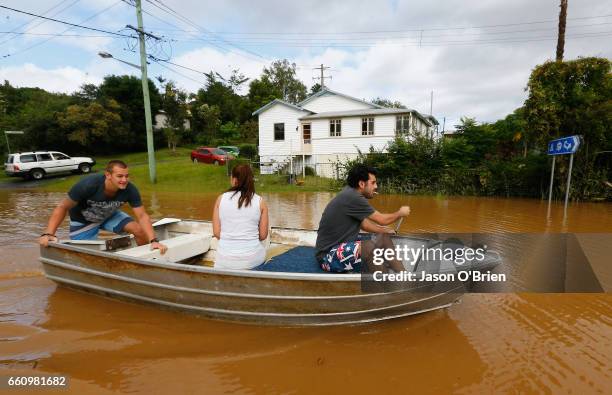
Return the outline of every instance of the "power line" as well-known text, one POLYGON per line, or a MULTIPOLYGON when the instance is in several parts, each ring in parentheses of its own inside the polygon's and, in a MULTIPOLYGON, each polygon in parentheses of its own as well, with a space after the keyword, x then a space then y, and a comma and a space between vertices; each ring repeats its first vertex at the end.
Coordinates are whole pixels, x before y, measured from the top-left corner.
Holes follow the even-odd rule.
MULTIPOLYGON (((206 83, 203 82, 190 77, 178 71, 177 71, 170 67, 163 64, 159 61, 150 57, 148 57, 160 66, 170 71, 187 79, 197 83, 203 86, 206 86, 206 83)), ((180 66, 183 67, 185 66, 180 66)))
MULTIPOLYGON (((397 46, 401 47, 414 46, 448 46, 469 44, 473 45, 503 43, 522 43, 539 41, 556 40, 556 36, 539 36, 534 37, 512 38, 459 41, 455 40, 451 41, 423 41, 419 40, 415 41, 393 41, 385 40, 356 43, 328 42, 297 42, 269 41, 264 42, 250 41, 238 41, 242 45, 263 47, 273 45, 297 48, 367 48, 375 46, 397 46)), ((606 37, 612 34, 612 30, 603 32, 583 33, 565 36, 568 38, 580 39, 581 38, 593 38, 606 37)), ((210 43, 215 42, 210 39, 179 39, 178 42, 206 42, 210 43)))
MULTIPOLYGON (((10 36, 0 43, 1 45, 10 41, 18 36, 16 31, 34 21, 39 20, 36 18, 32 18, 31 20, 23 24, 16 28, 11 32, 14 36, 10 36)), ((67 9, 73 6, 82 0, 76 0, 71 3, 57 11, 50 16, 56 16, 60 14, 67 9)), ((37 23, 31 26, 24 30, 24 32, 28 32, 41 25, 47 22, 46 20, 42 20, 37 23)), ((42 14, 45 15, 51 10, 58 7, 62 3, 68 0, 64 0, 42 14)))
MULTIPOLYGON (((12 31, 8 32, 2 32, 2 34, 12 33, 26 26, 37 19, 38 18, 33 18, 29 20, 14 28, 12 31)), ((41 14, 45 15, 54 9, 58 7, 63 3, 64 3, 69 0, 61 0, 61 1, 45 11, 41 14)))
MULTIPOLYGON (((259 42, 269 41, 278 42, 276 41, 299 42, 313 42, 322 41, 327 42, 331 40, 334 41, 360 41, 366 39, 387 39, 420 38, 420 33, 415 36, 401 36, 367 37, 352 37, 330 38, 329 37, 305 38, 275 37, 237 37, 236 39, 240 40, 261 41, 259 42)), ((552 28, 534 29, 512 30, 493 32, 488 32, 452 34, 438 34, 422 36, 425 38, 456 37, 476 36, 478 37, 490 35, 529 33, 535 32, 556 30, 558 28, 554 27, 552 28)), ((604 23, 588 24, 571 26, 572 30, 579 28, 596 26, 611 25, 612 22, 602 22, 604 23)))
MULTIPOLYGON (((155 6, 163 11, 188 24, 202 32, 211 36, 215 36, 215 34, 185 17, 164 3, 160 0, 148 0, 146 1, 155 6), (156 3, 160 5, 154 4, 156 3), (164 8, 160 7, 163 6, 164 8)), ((223 42, 227 44, 237 48, 244 52, 251 54, 268 62, 269 62, 269 59, 257 53, 241 47, 236 45, 235 44, 220 37, 219 39, 223 42)), ((237 53, 244 56, 239 52, 237 53)), ((230 49, 224 48, 222 48, 228 50, 230 49)))
MULTIPOLYGON (((119 33, 109 31, 101 29, 76 24, 69 22, 47 17, 20 10, 19 10, 2 5, 0 5, 0 8, 2 8, 16 12, 36 17, 71 26, 89 30, 96 31, 112 35, 124 37, 131 37, 131 36, 119 33)), ((116 2, 113 6, 117 4, 116 2)))
MULTIPOLYGON (((17 51, 10 54, 6 54, 1 57, 5 58, 19 54, 41 45, 55 38, 56 37, 52 36, 47 39, 34 44, 30 46, 17 51)), ((82 23, 92 19, 114 7, 122 1, 118 1, 88 17, 81 22, 82 23)), ((72 29, 72 27, 60 32, 60 35, 64 34, 72 29)), ((122 36, 127 37, 133 38, 133 36, 123 35, 124 34, 113 33, 113 34, 122 36)), ((82 25, 75 25, 80 27, 82 25)), ((98 29, 92 29, 95 30, 100 30, 98 29)), ((102 31, 105 32, 107 31, 102 31)))
POLYGON ((49 33, 42 33, 20 32, 10 32, 0 31, 0 34, 5 33, 9 33, 19 35, 25 35, 42 36, 65 37, 73 37, 96 38, 104 38, 109 36, 107 35, 99 35, 77 34, 71 34, 49 33))
MULTIPOLYGON (((549 20, 523 22, 500 24, 454 27, 416 27, 411 29, 393 30, 356 31, 334 32, 307 31, 293 32, 244 32, 222 31, 215 31, 210 33, 219 34, 251 34, 255 35, 259 34, 264 35, 331 35, 354 34, 390 33, 414 32, 448 30, 459 30, 478 29, 504 27, 513 26, 530 25, 548 23, 554 23, 559 22, 555 19, 549 20)), ((568 18, 566 20, 577 20, 594 19, 612 17, 612 13, 605 15, 591 16, 568 18)))
POLYGON ((174 63, 169 61, 170 60, 165 60, 154 57, 150 55, 149 54, 149 58, 150 58, 156 62, 162 62, 170 64, 174 66, 182 68, 199 74, 205 75, 206 73, 203 72, 189 67, 174 63))

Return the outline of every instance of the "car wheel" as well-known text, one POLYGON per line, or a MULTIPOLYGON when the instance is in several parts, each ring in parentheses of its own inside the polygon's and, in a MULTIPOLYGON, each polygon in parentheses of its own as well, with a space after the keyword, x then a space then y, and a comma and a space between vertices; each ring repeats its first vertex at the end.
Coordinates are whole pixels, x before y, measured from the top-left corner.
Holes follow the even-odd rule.
POLYGON ((30 171, 30 175, 32 179, 36 180, 40 180, 44 177, 45 173, 42 169, 34 169, 30 171))
POLYGON ((91 170, 91 165, 90 165, 86 163, 83 163, 79 165, 79 171, 84 174, 86 174, 90 172, 91 170))
POLYGON ((220 162, 217 160, 216 159, 213 163, 213 165, 220 165, 220 162))
POLYGON ((198 162, 197 158, 193 158, 192 160, 194 164, 197 164, 198 162))

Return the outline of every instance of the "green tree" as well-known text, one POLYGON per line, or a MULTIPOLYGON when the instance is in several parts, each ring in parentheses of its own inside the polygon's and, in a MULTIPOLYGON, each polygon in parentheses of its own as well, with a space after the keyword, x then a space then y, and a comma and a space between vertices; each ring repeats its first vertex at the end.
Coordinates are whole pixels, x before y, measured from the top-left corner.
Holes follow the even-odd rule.
POLYGON ((230 121, 231 122, 227 122, 220 126, 218 138, 219 137, 225 145, 235 141, 239 139, 240 135, 239 129, 239 125, 235 123, 230 121))
POLYGON ((258 142, 259 129, 257 120, 251 119, 242 123, 240 126, 240 134, 242 141, 257 144, 258 142))
MULTIPOLYGON (((527 137, 539 151, 545 152, 549 140, 559 137, 573 135, 582 135, 583 145, 574 157, 575 168, 571 193, 574 198, 586 198, 599 195, 603 195, 606 181, 612 176, 609 169, 602 169, 597 167, 598 156, 603 151, 612 150, 612 80, 610 59, 590 57, 564 62, 556 62, 550 61, 536 67, 532 72, 527 86, 529 94, 524 106, 527 137)), ((558 159, 559 194, 564 187, 568 168, 567 158, 558 159)))
POLYGON ((315 84, 311 86, 310 93, 311 95, 316 93, 320 91, 322 88, 321 84, 319 83, 315 83, 315 84))
POLYGON ((217 135, 217 132, 221 124, 220 117, 220 111, 219 107, 215 105, 211 106, 207 104, 200 104, 191 108, 192 118, 192 131, 195 135, 196 141, 202 144, 208 144, 213 142, 217 135))
MULTIPOLYGON (((112 75, 105 77, 99 88, 98 100, 104 101, 112 99, 120 105, 120 113, 124 128, 128 133, 120 143, 116 145, 116 151, 125 151, 144 150, 146 147, 146 137, 145 117, 141 79, 134 76, 125 75, 121 76, 112 75)), ((148 80, 149 88, 152 117, 158 114, 161 107, 161 96, 158 89, 153 82, 148 80)))
POLYGON ((120 105, 115 101, 111 99, 104 106, 98 102, 94 102, 86 105, 72 105, 67 108, 65 112, 58 114, 58 120, 60 125, 65 131, 68 140, 76 143, 83 148, 93 146, 97 147, 98 152, 112 152, 117 141, 120 141, 125 138, 126 131, 123 127, 120 113, 120 105))
POLYGON ((249 91, 247 97, 250 106, 251 112, 256 110, 275 99, 282 97, 282 90, 272 82, 268 76, 263 75, 258 79, 253 80, 249 85, 249 91))
POLYGON ((407 108, 406 106, 399 101, 394 101, 387 99, 378 97, 372 100, 371 99, 371 103, 379 105, 383 107, 390 108, 399 108, 403 109, 407 108))
POLYGON ((264 68, 262 75, 262 80, 265 76, 277 90, 281 94, 280 98, 288 102, 296 104, 306 98, 306 87, 301 81, 297 79, 296 72, 297 67, 295 63, 290 63, 287 59, 274 61, 269 68, 264 68))
POLYGON ((188 118, 187 94, 185 91, 178 89, 172 81, 165 83, 164 90, 164 94, 162 97, 162 108, 166 118, 162 129, 166 138, 169 150, 176 151, 176 147, 182 140, 186 133, 185 125, 188 118))

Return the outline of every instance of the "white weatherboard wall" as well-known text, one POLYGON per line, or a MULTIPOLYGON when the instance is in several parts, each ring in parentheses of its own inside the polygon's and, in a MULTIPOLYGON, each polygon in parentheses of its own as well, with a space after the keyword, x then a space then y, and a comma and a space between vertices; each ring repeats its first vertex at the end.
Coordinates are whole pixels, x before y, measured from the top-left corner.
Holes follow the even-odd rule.
POLYGON ((294 152, 298 151, 301 143, 301 129, 297 130, 296 129, 300 123, 299 118, 308 114, 306 111, 301 111, 285 105, 277 104, 267 110, 259 114, 259 150, 262 161, 270 160, 272 158, 263 158, 268 156, 272 157, 290 154, 290 148, 294 152), (285 123, 285 141, 274 141, 274 123, 285 123))
POLYGON ((362 102, 346 98, 345 97, 329 93, 315 98, 302 106, 304 108, 313 112, 318 113, 338 111, 346 111, 355 110, 376 108, 376 107, 362 102))
POLYGON ((345 154, 352 154, 356 155, 358 149, 365 153, 373 146, 377 150, 386 150, 387 145, 395 138, 395 115, 374 116, 374 135, 362 136, 362 117, 339 118, 342 120, 342 136, 330 137, 329 132, 329 119, 317 119, 311 121, 312 127, 312 153, 318 155, 345 154))

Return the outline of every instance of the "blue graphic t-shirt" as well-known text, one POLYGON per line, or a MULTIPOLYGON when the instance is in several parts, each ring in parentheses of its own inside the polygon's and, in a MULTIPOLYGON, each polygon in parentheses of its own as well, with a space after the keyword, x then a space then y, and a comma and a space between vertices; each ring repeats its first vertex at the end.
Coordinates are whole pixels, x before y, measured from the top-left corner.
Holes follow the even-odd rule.
POLYGON ((104 192, 105 174, 95 174, 82 179, 73 186, 68 193, 70 199, 77 202, 77 205, 70 210, 70 220, 86 224, 94 222, 102 222, 108 218, 126 202, 133 208, 142 206, 141 198, 138 190, 133 184, 128 183, 127 188, 123 190, 118 190, 115 196, 108 198, 104 192))

